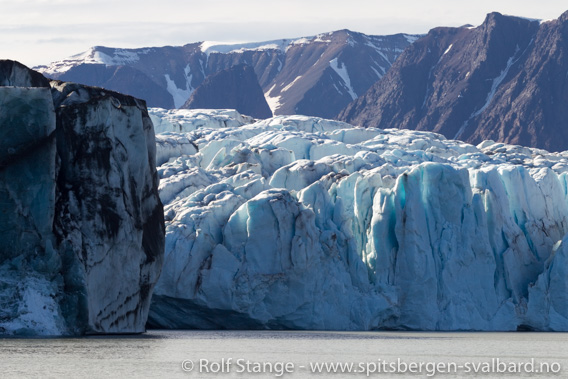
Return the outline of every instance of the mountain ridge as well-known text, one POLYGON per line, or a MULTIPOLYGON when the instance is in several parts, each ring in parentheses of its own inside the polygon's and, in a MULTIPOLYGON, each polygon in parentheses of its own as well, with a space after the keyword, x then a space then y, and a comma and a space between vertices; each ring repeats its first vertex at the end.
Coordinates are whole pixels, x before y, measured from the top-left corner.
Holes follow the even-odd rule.
POLYGON ((184 45, 130 49, 95 47, 64 60, 34 68, 42 73, 55 79, 76 81, 113 90, 120 83, 133 83, 128 87, 120 86, 122 92, 147 99, 148 105, 166 108, 180 108, 193 92, 208 76, 242 63, 252 66, 274 115, 300 113, 324 117, 334 117, 356 96, 363 93, 385 73, 403 50, 421 36, 401 33, 387 36, 375 36, 354 32, 345 29, 309 37, 240 44, 223 44, 208 42, 197 42, 184 45), (130 68, 119 73, 118 67, 130 68), (108 71, 103 79, 99 72, 108 71))
POLYGON ((568 40, 567 11, 559 19, 544 22, 492 12, 488 15, 483 24, 475 28, 435 28, 405 51, 387 74, 364 94, 350 104, 338 115, 338 119, 366 127, 397 128, 432 131, 473 144, 488 140, 535 147, 555 151, 568 149, 568 133, 563 126, 568 116, 565 107, 554 105, 568 102, 568 89, 565 74, 568 70, 568 45, 564 41, 568 40))

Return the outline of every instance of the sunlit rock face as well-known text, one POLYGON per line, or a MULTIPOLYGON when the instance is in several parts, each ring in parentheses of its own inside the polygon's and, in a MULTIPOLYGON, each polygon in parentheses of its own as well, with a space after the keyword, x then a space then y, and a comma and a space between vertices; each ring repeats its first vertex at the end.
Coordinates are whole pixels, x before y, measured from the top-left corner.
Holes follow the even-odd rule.
POLYGON ((457 28, 441 27, 435 28, 404 51, 386 74, 340 113, 338 119, 355 125, 382 128, 402 128, 431 131, 442 134, 448 138, 459 139, 475 145, 486 140, 542 148, 552 152, 568 150, 568 135, 566 126, 568 93, 566 84, 568 68, 567 40, 568 36, 568 11, 555 20, 542 21, 504 15, 492 12, 479 27, 466 26, 457 28))
POLYGON ((144 331, 151 295, 162 265, 164 237, 163 213, 157 190, 158 179, 155 167, 155 144, 153 126, 142 101, 116 93, 70 83, 50 82, 38 74, 13 61, 0 61, 0 127, 0 233, 0 330, 3 334, 54 335, 93 333, 134 333, 144 331))
POLYGON ((450 330, 568 330, 565 239, 568 232, 568 155, 487 141, 475 146, 428 132, 360 128, 341 122, 301 116, 281 116, 261 121, 241 119, 221 122, 229 113, 218 111, 193 113, 150 109, 150 114, 165 131, 157 135, 161 197, 165 205, 166 243, 164 268, 153 298, 149 320, 151 326, 174 328, 246 328, 364 330, 379 329, 450 330))

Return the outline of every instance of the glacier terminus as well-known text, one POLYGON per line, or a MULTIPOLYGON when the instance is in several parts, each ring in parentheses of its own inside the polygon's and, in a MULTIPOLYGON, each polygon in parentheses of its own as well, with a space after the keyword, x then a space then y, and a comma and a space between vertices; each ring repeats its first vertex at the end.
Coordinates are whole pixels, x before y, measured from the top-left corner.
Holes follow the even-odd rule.
POLYGON ((428 132, 393 129, 360 128, 343 122, 303 116, 281 116, 258 121, 229 110, 168 110, 153 108, 149 111, 156 130, 160 198, 163 202, 166 222, 165 264, 150 307, 149 326, 161 328, 371 330, 377 329, 416 330, 523 330, 568 331, 567 259, 568 247, 568 152, 558 153, 486 141, 476 146, 428 132))
POLYGON ((344 122, 300 115, 276 116, 262 121, 225 108, 217 110, 147 108, 143 101, 105 89, 49 79, 13 61, 0 61, 0 335, 70 335, 143 332, 146 327, 180 329, 436 330, 512 331, 517 330, 568 331, 568 152, 555 152, 488 141, 475 146, 430 132, 395 129, 362 128, 344 122))

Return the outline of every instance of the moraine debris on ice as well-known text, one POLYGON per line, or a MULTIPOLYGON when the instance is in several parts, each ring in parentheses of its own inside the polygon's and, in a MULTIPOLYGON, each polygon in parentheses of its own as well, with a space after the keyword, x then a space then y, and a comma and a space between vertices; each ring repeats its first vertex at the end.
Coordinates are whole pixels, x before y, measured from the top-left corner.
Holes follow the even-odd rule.
POLYGON ((103 89, 50 80, 16 62, 0 60, 0 217, 0 335, 70 335, 90 333, 138 333, 144 331, 153 288, 159 276, 163 260, 164 238, 163 208, 158 195, 158 178, 155 165, 156 153, 153 127, 143 101, 103 89))
POLYGON ((152 108, 149 113, 161 132, 157 137, 161 198, 165 205, 166 243, 164 268, 153 297, 149 321, 151 326, 170 328, 244 328, 366 330, 377 329, 456 330, 568 330, 567 266, 566 251, 568 227, 568 153, 555 153, 486 141, 476 147, 429 132, 359 128, 341 122, 301 116, 281 116, 257 122, 234 113, 221 123, 222 111, 166 111, 152 108))

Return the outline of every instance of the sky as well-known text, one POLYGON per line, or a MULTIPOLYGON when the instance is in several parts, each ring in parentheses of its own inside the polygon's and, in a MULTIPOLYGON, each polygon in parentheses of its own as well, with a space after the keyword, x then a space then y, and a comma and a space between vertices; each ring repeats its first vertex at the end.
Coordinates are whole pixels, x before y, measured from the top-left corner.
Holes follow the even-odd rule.
POLYGON ((558 18, 568 7, 564 0, 480 0, 468 1, 446 0, 284 0, 127 0, 0 0, 2 19, 0 26, 0 59, 14 59, 30 67, 63 59, 87 50, 94 45, 128 48, 171 45, 175 46, 204 40, 224 42, 253 42, 307 36, 342 29, 348 29, 368 34, 427 33, 432 27, 443 26, 480 25, 488 13, 495 11, 505 14, 545 20, 558 18))

